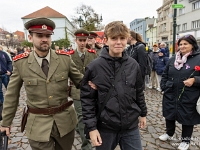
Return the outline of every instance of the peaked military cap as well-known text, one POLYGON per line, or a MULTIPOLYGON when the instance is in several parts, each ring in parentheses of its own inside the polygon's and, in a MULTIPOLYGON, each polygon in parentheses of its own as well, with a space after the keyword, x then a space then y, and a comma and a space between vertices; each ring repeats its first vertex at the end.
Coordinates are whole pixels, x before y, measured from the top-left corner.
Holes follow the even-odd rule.
POLYGON ((95 38, 99 35, 96 33, 91 31, 90 33, 89 31, 89 37, 87 38, 95 38))
POLYGON ((30 32, 41 33, 49 34, 53 34, 53 30, 55 29, 55 23, 51 20, 47 18, 43 17, 39 17, 41 18, 36 18, 29 21, 24 24, 26 25, 24 25, 26 29, 30 32))
POLYGON ((83 29, 77 29, 79 30, 75 31, 74 35, 78 38, 85 39, 89 36, 89 32, 83 29))

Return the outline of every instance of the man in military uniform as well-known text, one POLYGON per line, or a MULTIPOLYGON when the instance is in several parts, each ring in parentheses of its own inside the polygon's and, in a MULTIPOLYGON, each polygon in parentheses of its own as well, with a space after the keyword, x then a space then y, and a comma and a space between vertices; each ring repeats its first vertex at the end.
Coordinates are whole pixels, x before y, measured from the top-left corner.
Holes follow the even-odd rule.
POLYGON ((101 48, 96 42, 96 38, 98 35, 94 32, 90 31, 89 34, 87 42, 87 46, 85 46, 89 49, 92 49, 96 51, 97 56, 99 56, 101 52, 101 48))
POLYGON ((33 150, 71 150, 74 139, 75 128, 77 123, 76 113, 72 105, 72 102, 68 101, 67 88, 68 90, 68 76, 73 82, 77 88, 83 76, 76 68, 76 66, 67 53, 59 50, 55 51, 50 49, 51 45, 51 36, 55 27, 55 23, 49 19, 45 18, 36 18, 25 23, 25 28, 29 31, 30 35, 28 35, 29 40, 33 43, 34 51, 29 53, 28 52, 18 55, 14 58, 13 71, 5 97, 3 112, 3 118, 1 131, 6 131, 6 133, 9 137, 11 124, 17 109, 19 101, 19 92, 24 82, 24 84, 27 96, 28 115, 26 127, 26 135, 33 150))
MULTIPOLYGON (((75 41, 77 45, 77 49, 72 53, 71 52, 71 57, 80 72, 84 74, 85 72, 85 68, 91 61, 97 57, 96 55, 96 51, 94 50, 89 50, 86 48, 87 38, 89 34, 86 30, 82 29, 78 29, 74 34, 76 37, 75 41)), ((77 112, 78 120, 78 130, 80 134, 82 141, 82 150, 90 150, 92 149, 90 141, 85 138, 84 131, 84 125, 82 122, 82 108, 80 98, 80 90, 75 88, 76 87, 72 86, 71 94, 71 98, 73 99, 76 112, 77 112)))

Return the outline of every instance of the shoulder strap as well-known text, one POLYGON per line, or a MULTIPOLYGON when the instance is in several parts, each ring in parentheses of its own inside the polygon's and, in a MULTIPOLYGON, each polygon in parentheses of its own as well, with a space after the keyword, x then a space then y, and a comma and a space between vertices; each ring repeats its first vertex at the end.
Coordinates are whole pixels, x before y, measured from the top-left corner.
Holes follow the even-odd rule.
POLYGON ((116 84, 120 78, 126 62, 127 61, 123 62, 119 71, 117 75, 113 81, 112 80, 112 85, 107 94, 104 101, 103 102, 103 103, 99 111, 98 110, 97 119, 98 120, 101 114, 101 112, 102 112, 110 97, 113 91, 116 84))

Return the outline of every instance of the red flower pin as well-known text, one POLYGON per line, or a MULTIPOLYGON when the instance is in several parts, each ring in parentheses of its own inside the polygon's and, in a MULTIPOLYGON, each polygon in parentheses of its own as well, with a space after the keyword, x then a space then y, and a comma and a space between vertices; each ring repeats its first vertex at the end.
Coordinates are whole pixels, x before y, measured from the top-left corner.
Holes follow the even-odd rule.
POLYGON ((200 66, 195 66, 195 71, 200 71, 200 66))

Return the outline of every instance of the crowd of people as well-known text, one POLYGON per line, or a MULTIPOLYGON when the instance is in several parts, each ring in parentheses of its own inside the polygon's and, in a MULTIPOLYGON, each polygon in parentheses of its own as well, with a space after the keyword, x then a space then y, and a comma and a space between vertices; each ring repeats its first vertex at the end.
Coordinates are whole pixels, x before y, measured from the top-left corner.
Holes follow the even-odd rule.
POLYGON ((57 45, 53 51, 51 48, 51 36, 55 27, 55 23, 51 20, 47 18, 37 18, 26 22, 24 26, 29 32, 28 38, 33 45, 33 51, 29 47, 17 48, 13 55, 9 49, 6 53, 0 45, 0 101, 3 105, 1 131, 5 131, 9 137, 11 125, 17 109, 19 101, 19 95, 21 87, 25 86, 27 98, 27 105, 24 111, 21 131, 26 127, 26 135, 33 150, 47 150, 51 149, 60 150, 71 150, 74 139, 75 131, 79 133, 82 141, 81 150, 92 150, 92 144, 98 150, 114 150, 117 145, 120 145, 121 150, 142 150, 140 132, 139 128, 145 128, 146 124, 147 109, 144 97, 146 77, 150 79, 147 87, 151 89, 154 88, 163 93, 163 115, 166 121, 166 133, 159 137, 160 140, 165 141, 173 138, 175 131, 176 121, 182 125, 182 141, 177 149, 182 150, 188 150, 191 139, 194 125, 200 124, 200 116, 196 110, 196 103, 200 95, 199 91, 200 85, 200 74, 199 70, 195 70, 195 66, 200 66, 200 51, 195 38, 191 35, 184 36, 178 40, 179 49, 175 56, 170 57, 169 49, 164 42, 158 45, 154 43, 152 50, 148 49, 140 34, 130 30, 120 21, 115 21, 106 25, 104 32, 105 38, 103 47, 94 41, 98 34, 82 29, 76 30, 75 37, 76 48, 71 47, 61 50, 57 45), (2 90, 2 83, 7 89, 4 98, 2 90), (147 73, 147 66, 151 66, 150 73, 147 73), (68 100, 69 95, 74 101, 68 100), (147 61, 149 57, 152 61, 147 61))

